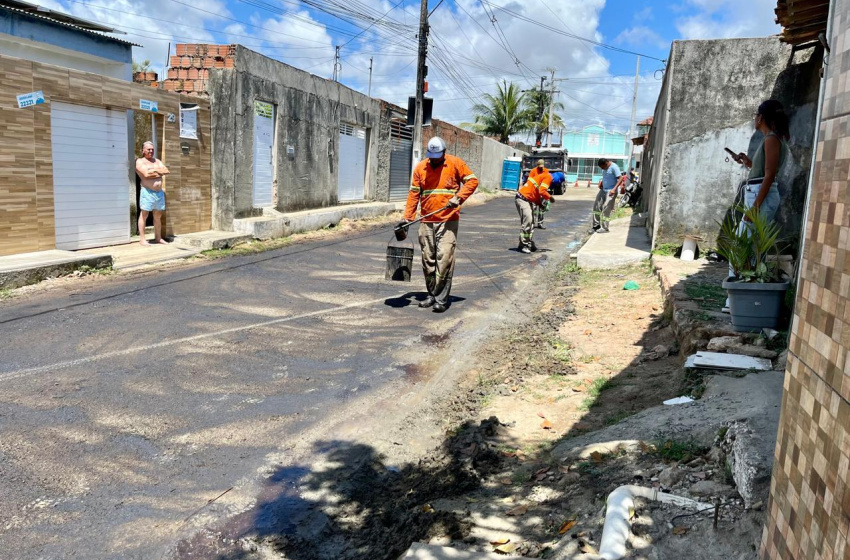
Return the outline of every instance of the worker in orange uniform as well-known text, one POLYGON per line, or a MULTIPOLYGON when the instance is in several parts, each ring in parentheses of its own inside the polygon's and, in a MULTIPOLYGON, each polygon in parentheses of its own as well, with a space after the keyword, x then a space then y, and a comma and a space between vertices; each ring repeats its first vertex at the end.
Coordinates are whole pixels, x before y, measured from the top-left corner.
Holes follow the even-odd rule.
MULTIPOLYGON (((545 166, 545 160, 539 159, 536 163, 536 167, 530 171, 529 178, 533 178, 537 183, 540 189, 544 189, 548 192, 553 180, 551 173, 545 166)), ((544 214, 548 209, 548 206, 538 206, 534 209, 533 218, 533 227, 540 229, 546 229, 543 224, 544 214)))
POLYGON ((423 268, 428 296, 418 307, 425 308, 433 307, 434 312, 444 312, 448 307, 455 261, 460 205, 472 195, 480 182, 461 158, 446 154, 446 144, 440 137, 434 137, 427 144, 427 159, 418 163, 415 168, 405 210, 404 219, 408 222, 415 220, 417 209, 424 215, 437 211, 434 215, 423 219, 419 229, 419 238, 423 268))
POLYGON ((551 201, 551 196, 548 191, 548 187, 551 182, 551 176, 543 165, 543 160, 539 160, 537 168, 530 173, 526 183, 518 190, 515 201, 521 222, 521 229, 518 249, 523 253, 530 253, 537 250, 533 240, 533 234, 535 223, 535 214, 541 207, 547 210, 551 201))

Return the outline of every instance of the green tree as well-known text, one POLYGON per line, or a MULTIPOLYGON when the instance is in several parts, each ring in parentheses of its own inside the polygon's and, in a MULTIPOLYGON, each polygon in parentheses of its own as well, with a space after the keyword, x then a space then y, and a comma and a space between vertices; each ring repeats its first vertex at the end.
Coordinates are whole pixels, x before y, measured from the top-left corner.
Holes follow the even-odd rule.
POLYGON ((497 84, 497 91, 496 95, 484 94, 485 102, 476 104, 472 108, 474 116, 474 123, 463 123, 461 126, 479 133, 497 137, 501 143, 507 144, 511 135, 528 130, 530 116, 523 106, 524 95, 517 84, 504 82, 497 84))
POLYGON ((534 133, 535 137, 535 145, 540 143, 545 132, 549 130, 551 134, 555 129, 564 127, 564 123, 558 112, 563 111, 565 107, 563 103, 556 101, 554 107, 553 123, 549 124, 549 109, 551 97, 551 92, 547 89, 538 87, 529 90, 523 99, 523 108, 528 114, 529 126, 526 131, 534 133))
POLYGON ((132 63, 132 72, 135 73, 142 72, 146 72, 150 71, 151 65, 151 61, 147 59, 140 62, 134 60, 132 63))

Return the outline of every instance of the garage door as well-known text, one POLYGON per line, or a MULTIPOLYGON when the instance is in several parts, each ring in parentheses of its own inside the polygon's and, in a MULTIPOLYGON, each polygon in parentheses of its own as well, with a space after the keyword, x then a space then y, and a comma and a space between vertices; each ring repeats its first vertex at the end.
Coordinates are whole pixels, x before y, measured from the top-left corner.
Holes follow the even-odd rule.
POLYGON ((366 155, 366 130, 346 123, 340 123, 340 136, 338 186, 338 201, 354 201, 363 200, 365 195, 364 185, 365 181, 366 155))
POLYGON ((125 112, 60 103, 51 103, 51 117, 56 240, 56 248, 70 250, 101 246, 129 241, 130 230, 128 147, 128 124, 125 112))
POLYGON ((396 201, 405 200, 409 192, 412 166, 412 129, 405 127, 406 122, 392 121, 391 126, 390 184, 390 201, 396 201))

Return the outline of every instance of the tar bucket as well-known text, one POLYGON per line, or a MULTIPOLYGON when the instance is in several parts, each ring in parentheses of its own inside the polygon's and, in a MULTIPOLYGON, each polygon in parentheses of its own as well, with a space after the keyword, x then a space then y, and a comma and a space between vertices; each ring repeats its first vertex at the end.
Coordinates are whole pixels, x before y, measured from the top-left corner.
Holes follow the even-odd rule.
POLYGON ((391 241, 387 248, 387 261, 385 277, 386 280, 397 281, 410 282, 414 253, 413 243, 409 241, 407 243, 391 241))

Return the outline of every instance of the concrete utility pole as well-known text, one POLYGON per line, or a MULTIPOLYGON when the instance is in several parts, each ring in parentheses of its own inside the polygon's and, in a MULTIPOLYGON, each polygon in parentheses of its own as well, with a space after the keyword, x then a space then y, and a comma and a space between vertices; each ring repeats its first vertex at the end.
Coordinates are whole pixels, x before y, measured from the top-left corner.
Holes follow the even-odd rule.
POLYGON ((373 57, 370 57, 369 76, 368 96, 371 97, 372 74, 373 64, 373 57))
POLYGON ((554 112, 555 79, 555 70, 551 69, 551 76, 549 112, 547 126, 547 147, 552 147, 552 135, 554 112))
POLYGON ((635 125, 637 101, 639 81, 640 57, 639 54, 637 57, 633 98, 629 134, 628 139, 630 147, 629 157, 627 167, 624 171, 629 172, 631 169, 634 149, 634 145, 631 140, 634 136, 635 130, 635 125))
POLYGON ((425 80, 427 73, 427 68, 426 64, 428 33, 429 29, 428 20, 428 0, 421 0, 420 19, 418 39, 419 39, 418 52, 417 74, 413 139, 413 168, 422 158, 422 141, 423 111, 425 80))
POLYGON ((335 49, 334 65, 333 70, 333 75, 332 79, 335 83, 339 81, 339 74, 341 69, 340 56, 340 46, 336 46, 335 49))
POLYGON ((544 130, 542 126, 542 122, 544 113, 545 101, 543 95, 546 76, 541 76, 541 80, 540 89, 539 99, 538 126, 539 126, 535 141, 535 146, 541 143, 542 137, 544 130))

